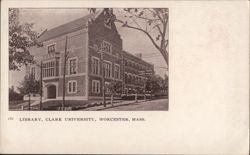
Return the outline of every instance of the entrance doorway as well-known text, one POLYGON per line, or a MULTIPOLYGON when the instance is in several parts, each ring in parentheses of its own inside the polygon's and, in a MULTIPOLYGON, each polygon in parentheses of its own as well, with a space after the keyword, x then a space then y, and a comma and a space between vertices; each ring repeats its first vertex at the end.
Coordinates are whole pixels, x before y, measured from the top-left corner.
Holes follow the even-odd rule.
POLYGON ((51 85, 47 87, 47 98, 50 99, 55 99, 56 97, 56 86, 55 85, 51 85))

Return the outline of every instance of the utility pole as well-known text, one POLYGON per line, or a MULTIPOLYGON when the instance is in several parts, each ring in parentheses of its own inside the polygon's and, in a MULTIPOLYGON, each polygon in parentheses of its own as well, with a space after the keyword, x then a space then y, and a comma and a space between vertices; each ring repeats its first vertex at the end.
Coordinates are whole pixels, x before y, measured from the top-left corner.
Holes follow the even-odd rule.
POLYGON ((138 74, 143 76, 144 74, 143 85, 144 89, 143 94, 144 92, 144 100, 146 100, 146 69, 144 70, 139 71, 140 74, 138 74))
POLYGON ((105 90, 105 76, 104 78, 105 74, 104 65, 103 61, 104 57, 103 54, 103 50, 102 49, 100 50, 101 54, 101 68, 102 72, 101 70, 102 74, 101 77, 102 75, 102 91, 103 89, 102 93, 103 97, 103 101, 104 107, 106 107, 106 103, 105 90))
POLYGON ((146 69, 144 72, 144 79, 145 77, 144 81, 145 79, 144 86, 144 99, 146 102, 146 81, 147 83, 146 76, 146 69))
POLYGON ((43 80, 42 76, 42 72, 43 66, 42 67, 43 64, 41 60, 40 69, 40 104, 39 109, 42 110, 42 91, 43 93, 42 88, 42 80, 43 80))
MULTIPOLYGON (((32 110, 31 109, 30 96, 30 92, 29 90, 29 95, 28 106, 28 110, 32 110)), ((29 89, 30 89, 30 88, 29 87, 29 89)))
POLYGON ((65 44, 64 59, 64 66, 63 71, 64 69, 63 76, 63 99, 62 106, 62 110, 64 110, 65 106, 65 79, 66 65, 67 61, 66 63, 67 59, 67 35, 66 37, 65 44))
POLYGON ((122 72, 123 75, 122 78, 123 76, 122 81, 122 94, 125 94, 124 89, 125 91, 125 69, 124 56, 123 51, 122 54, 122 67, 123 71, 122 72))
POLYGON ((138 100, 138 91, 139 90, 135 89, 136 93, 135 91, 135 101, 137 104, 138 100))

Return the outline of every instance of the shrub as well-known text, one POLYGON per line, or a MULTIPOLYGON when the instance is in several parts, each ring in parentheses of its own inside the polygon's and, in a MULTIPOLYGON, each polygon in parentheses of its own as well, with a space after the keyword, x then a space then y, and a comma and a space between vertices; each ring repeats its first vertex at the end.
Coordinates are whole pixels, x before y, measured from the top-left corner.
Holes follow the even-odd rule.
POLYGON ((23 100, 23 95, 22 95, 18 93, 13 90, 9 90, 9 101, 23 100))

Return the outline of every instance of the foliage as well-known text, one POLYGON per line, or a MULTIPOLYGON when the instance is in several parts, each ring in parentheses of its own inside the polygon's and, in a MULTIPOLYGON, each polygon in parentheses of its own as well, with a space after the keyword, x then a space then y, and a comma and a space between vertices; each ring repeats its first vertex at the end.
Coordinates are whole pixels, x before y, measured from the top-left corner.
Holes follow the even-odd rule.
POLYGON ((121 93, 121 91, 122 87, 121 82, 115 81, 111 81, 109 85, 107 85, 107 88, 110 90, 111 94, 120 93, 121 93))
POLYGON ((164 76, 163 82, 162 89, 167 91, 168 89, 168 77, 169 76, 165 75, 164 76))
POLYGON ((161 76, 157 75, 151 75, 149 76, 148 77, 148 78, 146 82, 146 91, 149 91, 155 94, 165 94, 166 96, 168 89, 168 77, 166 74, 163 79, 161 76))
POLYGON ((9 11, 9 69, 12 70, 19 70, 22 65, 26 65, 30 63, 33 63, 33 56, 29 54, 31 53, 29 51, 29 47, 34 46, 43 46, 37 41, 38 33, 32 30, 34 24, 32 23, 22 23, 22 25, 19 21, 19 9, 14 8, 10 8, 9 11))
POLYGON ((149 92, 154 93, 160 90, 161 86, 159 83, 159 78, 158 80, 157 76, 153 75, 149 75, 151 76, 148 76, 146 83, 146 91, 151 91, 149 92))
POLYGON ((23 100, 23 95, 20 94, 16 92, 13 88, 9 88, 9 101, 12 101, 23 100))
POLYGON ((27 74, 24 78, 24 79, 21 83, 21 87, 18 87, 19 90, 22 95, 24 95, 32 93, 38 93, 40 90, 40 83, 37 79, 36 81, 32 74, 28 75, 27 74))
MULTIPOLYGON (((122 24, 122 26, 131 29, 139 31, 145 34, 150 40, 156 49, 160 52, 168 66, 168 40, 167 36, 168 18, 169 12, 167 8, 151 8, 153 9, 147 8, 124 8, 122 13, 124 17, 118 17, 121 19, 118 19, 116 15, 113 13, 113 9, 111 8, 105 8, 104 10, 105 14, 109 15, 112 22, 118 22, 122 24)), ((97 8, 91 8, 90 7, 89 12, 96 12, 97 8)))

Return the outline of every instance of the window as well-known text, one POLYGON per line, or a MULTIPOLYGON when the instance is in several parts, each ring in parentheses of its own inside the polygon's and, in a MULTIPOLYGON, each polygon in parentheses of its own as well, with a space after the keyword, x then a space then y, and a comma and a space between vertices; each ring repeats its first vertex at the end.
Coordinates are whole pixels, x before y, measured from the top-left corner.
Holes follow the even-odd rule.
POLYGON ((98 52, 99 48, 97 44, 93 44, 93 47, 96 52, 98 52))
POLYGON ((139 66, 139 70, 142 70, 142 66, 140 64, 139 66))
POLYGON ((100 92, 100 82, 97 80, 93 80, 92 83, 92 92, 95 93, 99 94, 100 92))
POLYGON ((116 64, 114 67, 114 77, 115 79, 119 79, 120 77, 120 66, 116 64))
POLYGON ((49 45, 48 48, 48 54, 55 53, 55 44, 51 45, 49 45))
POLYGON ((132 75, 132 81, 131 79, 132 82, 130 83, 135 84, 135 76, 132 75))
POLYGON ((129 65, 127 64, 127 60, 124 60, 125 66, 129 65))
POLYGON ((42 71, 43 77, 50 77, 55 76, 55 71, 54 73, 55 69, 55 63, 56 62, 53 61, 49 62, 43 63, 43 73, 42 71))
POLYGON ((102 45, 102 49, 103 51, 108 53, 112 53, 112 44, 106 41, 103 41, 102 45))
POLYGON ((104 77, 109 78, 111 77, 111 63, 106 61, 107 62, 104 62, 103 66, 104 64, 104 77))
POLYGON ((31 74, 34 79, 35 77, 35 67, 32 67, 31 70, 31 74))
POLYGON ((99 59, 94 57, 92 57, 92 73, 96 75, 99 75, 99 59))
POLYGON ((132 67, 132 64, 129 60, 128 65, 130 67, 132 67))
POLYGON ((76 58, 73 58, 69 59, 69 73, 70 75, 78 73, 77 72, 77 59, 76 58))
POLYGON ((129 89, 125 88, 125 94, 128 95, 128 90, 129 89))
POLYGON ((126 85, 128 81, 128 77, 126 73, 125 74, 125 81, 126 85))
POLYGON ((111 92, 110 87, 110 83, 109 82, 105 82, 105 90, 106 90, 105 94, 110 94, 111 92))
POLYGON ((68 93, 76 93, 77 91, 77 82, 75 81, 69 81, 68 84, 68 93))
POLYGON ((131 84, 131 79, 132 81, 131 75, 128 75, 128 84, 131 84))

